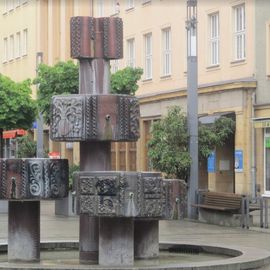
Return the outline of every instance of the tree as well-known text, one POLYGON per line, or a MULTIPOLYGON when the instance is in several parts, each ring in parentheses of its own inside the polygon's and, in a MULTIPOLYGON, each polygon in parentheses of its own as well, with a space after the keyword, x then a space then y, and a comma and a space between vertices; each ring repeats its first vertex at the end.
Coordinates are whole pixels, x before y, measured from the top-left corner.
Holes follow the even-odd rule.
POLYGON ((137 68, 127 67, 123 69, 118 71, 111 75, 111 92, 115 94, 120 94, 135 95, 136 90, 137 92, 138 87, 137 83, 140 79, 143 73, 143 69, 141 68, 137 68))
MULTIPOLYGON (((180 106, 174 106, 169 109, 167 116, 158 121, 154 122, 151 128, 151 138, 148 143, 148 154, 153 168, 165 173, 167 177, 174 178, 183 179, 187 181, 189 169, 191 163, 191 159, 188 150, 188 143, 187 120, 186 115, 181 110, 180 106)), ((224 145, 224 144, 229 136, 234 133, 235 123, 231 118, 221 117, 213 124, 209 125, 203 125, 199 124, 199 160, 206 159, 211 153, 215 147, 224 145)))
POLYGON ((39 110, 43 115, 45 123, 49 125, 50 123, 50 108, 51 100, 52 96, 56 95, 67 94, 77 94, 79 90, 79 70, 78 65, 75 65, 71 60, 66 62, 59 62, 53 66, 49 66, 45 64, 39 65, 37 72, 37 76, 34 80, 33 83, 38 85, 37 101, 39 110))
POLYGON ((27 135, 26 136, 18 137, 17 140, 18 147, 17 156, 19 158, 32 158, 36 156, 36 150, 37 146, 36 143, 31 136, 27 135))
POLYGON ((34 121, 36 117, 36 103, 31 97, 32 92, 30 86, 32 81, 28 80, 17 83, 13 81, 9 78, 0 74, 0 127, 1 149, 1 158, 2 156, 2 131, 10 129, 17 129, 21 128, 23 129, 27 129, 31 128, 34 121))

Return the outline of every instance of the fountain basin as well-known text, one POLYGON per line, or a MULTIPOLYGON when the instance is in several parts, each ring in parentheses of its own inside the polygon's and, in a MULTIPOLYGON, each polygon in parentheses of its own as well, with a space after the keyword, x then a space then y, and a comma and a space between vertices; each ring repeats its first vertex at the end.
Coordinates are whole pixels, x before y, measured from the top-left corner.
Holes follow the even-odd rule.
MULTIPOLYGON (((162 270, 169 269, 173 270, 196 269, 252 269, 265 266, 270 263, 270 252, 263 250, 254 248, 232 247, 218 245, 220 246, 199 245, 184 243, 180 243, 160 243, 160 255, 159 259, 141 260, 135 260, 134 266, 127 267, 121 266, 121 270, 145 270, 149 269, 162 270)), ((116 266, 110 267, 104 267, 96 265, 80 265, 79 262, 78 242, 45 242, 41 244, 41 261, 37 263, 8 263, 6 253, 7 245, 0 245, 0 269, 52 269, 85 269, 98 270, 109 269, 116 270, 120 268, 116 266)))

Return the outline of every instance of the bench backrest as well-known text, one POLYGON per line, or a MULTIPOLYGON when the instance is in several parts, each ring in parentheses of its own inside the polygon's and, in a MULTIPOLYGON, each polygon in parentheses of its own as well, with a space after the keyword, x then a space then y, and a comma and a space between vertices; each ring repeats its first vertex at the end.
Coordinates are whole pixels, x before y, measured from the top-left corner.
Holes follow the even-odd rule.
POLYGON ((231 208, 240 208, 241 206, 242 198, 243 196, 239 194, 230 193, 210 192, 206 192, 203 194, 204 200, 204 204, 207 205, 211 205, 220 207, 231 208))

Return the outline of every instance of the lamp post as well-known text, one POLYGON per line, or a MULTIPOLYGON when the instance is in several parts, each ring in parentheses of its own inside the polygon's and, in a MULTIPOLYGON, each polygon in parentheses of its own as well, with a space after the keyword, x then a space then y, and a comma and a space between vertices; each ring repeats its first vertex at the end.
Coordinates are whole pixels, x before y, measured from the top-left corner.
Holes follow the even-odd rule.
POLYGON ((188 123, 189 145, 189 151, 192 161, 190 169, 188 185, 188 217, 192 219, 197 219, 197 212, 195 208, 190 205, 197 203, 196 202, 196 192, 198 188, 198 97, 197 88, 198 90, 197 67, 197 0, 187 0, 187 19, 186 23, 187 37, 187 119, 188 123))
MULTIPOLYGON (((44 157, 43 140, 43 116, 40 112, 37 121, 37 158, 42 158, 44 157)), ((41 52, 37 52, 36 57, 36 75, 38 71, 38 67, 43 61, 43 53, 41 52)), ((38 92, 39 87, 37 84, 37 90, 38 92)))

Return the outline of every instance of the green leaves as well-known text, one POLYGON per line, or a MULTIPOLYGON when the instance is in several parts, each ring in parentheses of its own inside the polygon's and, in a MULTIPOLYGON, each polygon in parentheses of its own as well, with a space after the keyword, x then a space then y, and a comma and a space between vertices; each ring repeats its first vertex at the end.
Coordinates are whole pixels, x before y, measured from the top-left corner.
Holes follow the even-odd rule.
POLYGON ((56 95, 67 94, 77 94, 79 90, 79 70, 78 66, 71 61, 65 62, 58 62, 55 66, 50 66, 42 64, 38 67, 37 76, 33 82, 34 84, 38 85, 37 101, 40 112, 42 112, 44 117, 44 121, 48 124, 50 123, 50 108, 51 100, 52 96, 56 95))
POLYGON ((17 157, 20 158, 31 158, 36 156, 36 142, 34 142, 32 138, 28 135, 26 136, 18 137, 17 140, 18 146, 17 157))
POLYGON ((27 129, 31 128, 34 121, 35 121, 37 109, 36 107, 36 103, 31 97, 32 92, 30 86, 32 81, 28 80, 18 83, 11 80, 11 79, 0 74, 0 128, 4 130, 21 128, 23 129, 27 129))
MULTIPOLYGON (((188 150, 188 142, 187 119, 185 114, 181 110, 180 106, 174 106, 169 109, 167 116, 158 121, 154 122, 151 128, 151 138, 148 144, 148 155, 151 161, 153 168, 162 172, 166 173, 167 177, 174 178, 183 179, 187 181, 189 169, 191 163, 191 159, 188 150)), ((224 117, 220 117, 214 124, 208 125, 199 124, 199 159, 202 160, 207 158, 211 153, 215 147, 224 145, 229 136, 233 134, 235 129, 235 121, 230 118, 224 117)))
POLYGON ((140 79, 143 73, 143 69, 139 68, 135 68, 127 67, 123 69, 122 69, 111 75, 111 92, 116 94, 120 94, 135 95, 136 90, 137 92, 138 87, 137 83, 140 79))

